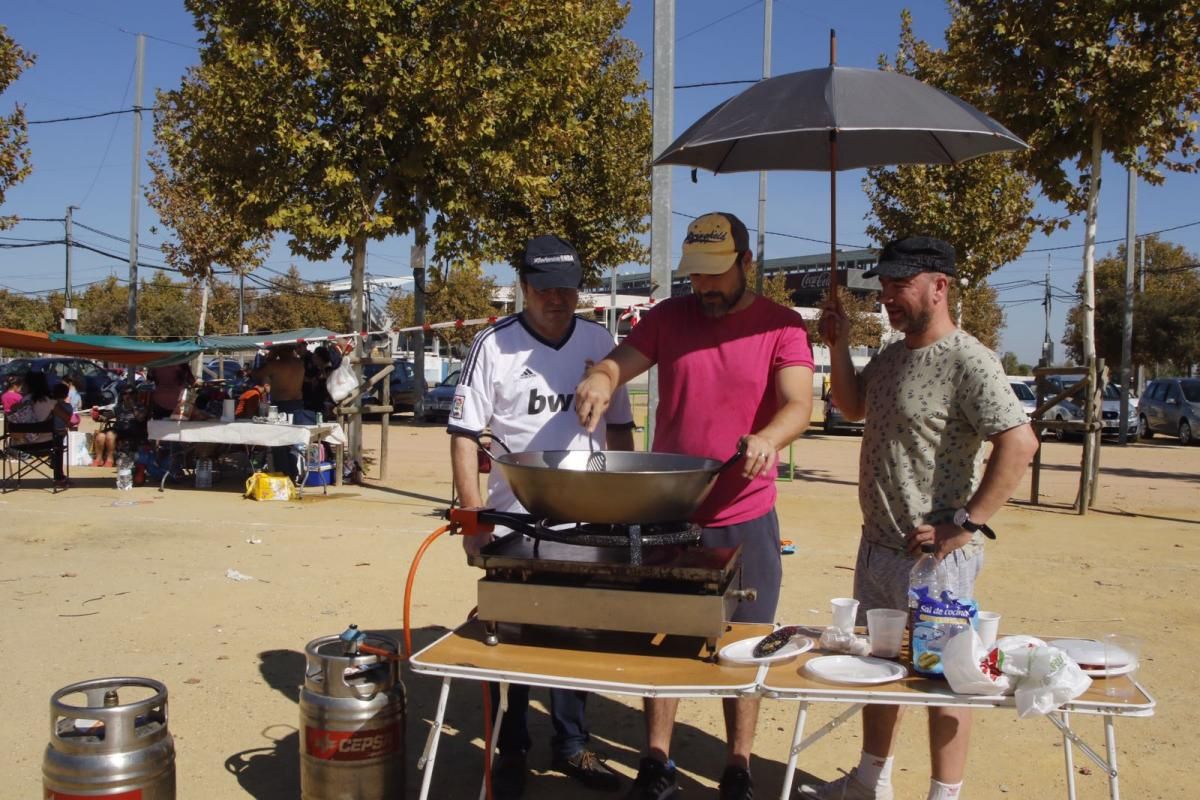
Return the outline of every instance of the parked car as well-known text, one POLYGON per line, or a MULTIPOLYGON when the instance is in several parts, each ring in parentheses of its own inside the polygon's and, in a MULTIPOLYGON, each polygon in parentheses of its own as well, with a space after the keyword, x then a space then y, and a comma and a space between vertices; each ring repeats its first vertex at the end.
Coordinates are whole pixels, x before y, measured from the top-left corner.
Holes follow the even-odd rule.
POLYGON ((829 434, 839 434, 845 432, 862 432, 864 425, 863 420, 853 421, 846 418, 834 402, 832 392, 827 392, 824 401, 824 407, 823 430, 829 434))
POLYGON ((1162 378, 1150 381, 1137 405, 1138 430, 1141 437, 1149 440, 1156 432, 1177 436, 1181 445, 1193 444, 1200 429, 1200 379, 1190 378, 1162 378))
MULTIPOLYGON (((412 364, 404 359, 393 359, 394 368, 389 377, 391 404, 396 411, 405 410, 412 410, 415 406, 416 393, 415 384, 415 374, 412 364)), ((375 391, 376 386, 363 397, 363 404, 379 404, 383 398, 381 392, 375 391)), ((369 379, 379 372, 383 368, 377 365, 368 365, 363 368, 364 379, 369 379)))
POLYGON ((76 387, 81 396, 82 408, 87 408, 115 403, 116 395, 112 373, 90 360, 70 357, 15 358, 0 368, 0 375, 6 376, 13 374, 23 376, 31 371, 40 371, 46 374, 48 383, 51 388, 60 383, 63 377, 72 376, 78 379, 76 387))
MULTIPOLYGON (((1101 410, 1102 436, 1115 436, 1119 434, 1120 420, 1121 388, 1115 383, 1110 382, 1104 386, 1102 393, 1101 410)), ((1046 415, 1046 419, 1063 419, 1084 420, 1084 414, 1081 397, 1074 397, 1070 400, 1065 400, 1050 409, 1046 415)), ((1083 379, 1081 375, 1047 376, 1047 382, 1052 396, 1083 379)), ((1138 417, 1136 409, 1136 401, 1131 397, 1128 408, 1128 431, 1133 432, 1138 428, 1138 417)), ((1069 435, 1060 429, 1054 432, 1056 440, 1062 441, 1069 435)))
POLYGON ((1037 406, 1036 401, 1036 396, 1033 390, 1025 380, 1009 378, 1010 386, 1026 414, 1031 417, 1037 406))
POLYGON ((221 365, 223 360, 224 378, 228 383, 234 381, 237 377, 239 372, 243 371, 243 366, 237 361, 233 359, 213 359, 206 362, 202 365, 201 381, 214 381, 219 379, 221 375, 221 365))
POLYGON ((453 401, 455 390, 460 378, 461 370, 455 369, 446 378, 434 386, 424 396, 424 417, 426 421, 432 422, 440 420, 448 420, 453 401))

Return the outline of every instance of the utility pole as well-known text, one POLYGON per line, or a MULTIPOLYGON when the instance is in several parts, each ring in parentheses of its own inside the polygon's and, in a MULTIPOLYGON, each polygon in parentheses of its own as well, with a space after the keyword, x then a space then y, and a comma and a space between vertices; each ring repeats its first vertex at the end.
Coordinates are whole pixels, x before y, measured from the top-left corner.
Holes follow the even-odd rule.
POLYGON ((1119 373, 1120 399, 1119 444, 1126 445, 1128 438, 1129 391, 1132 358, 1132 336, 1134 304, 1136 224, 1136 197, 1137 173, 1133 168, 1127 168, 1126 270, 1125 277, 1121 361, 1119 373))
MULTIPOLYGON (((412 266, 414 283, 414 326, 423 326, 425 322, 426 254, 425 242, 426 234, 425 222, 423 217, 417 224, 414 230, 414 240, 410 255, 410 262, 412 266)), ((419 327, 415 333, 415 344, 413 358, 415 396, 414 401, 414 419, 419 420, 424 419, 424 396, 425 390, 424 349, 425 337, 423 328, 419 327)))
MULTIPOLYGON (((675 0, 654 0, 653 45, 652 150, 655 154, 662 153, 672 140, 673 129, 674 53, 675 25, 675 0)), ((670 298, 672 292, 671 237, 671 167, 663 165, 652 168, 652 197, 650 251, 651 255, 651 300, 670 298)), ((646 425, 649 441, 653 442, 654 424, 658 402, 657 367, 652 367, 648 374, 647 417, 646 425)))
POLYGON ((74 307, 72 289, 72 227, 73 211, 80 207, 68 204, 65 215, 65 270, 64 307, 62 317, 62 329, 65 334, 76 334, 77 311, 74 307))
POLYGON ((245 321, 244 291, 245 287, 244 283, 245 279, 245 273, 239 271, 238 307, 239 321, 238 329, 240 334, 247 334, 247 327, 245 321))
POLYGON ((617 269, 615 265, 611 268, 610 279, 610 291, 609 326, 610 332, 615 341, 618 334, 618 311, 616 306, 617 300, 617 269))
MULTIPOLYGON (((759 172, 759 179, 757 239, 757 266, 755 282, 755 290, 756 294, 762 294, 765 277, 765 243, 767 180, 767 174, 765 170, 759 172)), ((771 71, 771 56, 773 0, 764 0, 764 30, 762 76, 764 80, 770 77, 771 71)))
MULTIPOLYGON (((1145 283, 1146 275, 1145 258, 1146 240, 1143 238, 1138 240, 1139 246, 1139 282, 1138 289, 1139 293, 1145 293, 1145 283)), ((1144 364, 1139 363, 1137 370, 1137 389, 1139 398, 1144 391, 1146 383, 1146 373, 1144 364)))
POLYGON ((136 336, 138 322, 137 303, 138 277, 137 273, 138 239, 138 225, 140 205, 140 152, 142 121, 143 76, 144 68, 144 34, 138 34, 136 43, 135 84, 133 126, 133 142, 129 265, 128 310, 127 331, 130 336, 136 336))
POLYGON ((1048 254, 1044 288, 1044 295, 1043 304, 1044 308, 1045 330, 1042 352, 1041 365, 1047 367, 1052 365, 1053 359, 1053 344, 1050 337, 1050 323, 1052 303, 1050 280, 1051 259, 1048 254))

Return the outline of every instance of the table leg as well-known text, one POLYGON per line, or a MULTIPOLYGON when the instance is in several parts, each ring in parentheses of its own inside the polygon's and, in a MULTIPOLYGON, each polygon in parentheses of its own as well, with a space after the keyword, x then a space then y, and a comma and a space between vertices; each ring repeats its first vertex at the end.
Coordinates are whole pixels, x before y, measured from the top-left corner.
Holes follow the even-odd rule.
POLYGON ((420 800, 427 800, 437 752, 438 743, 441 734, 451 681, 447 676, 443 681, 438 701, 436 715, 426 743, 425 750, 418 761, 417 767, 424 770, 421 789, 419 796, 420 800))
MULTIPOLYGON (((1065 760, 1066 778, 1068 796, 1068 800, 1076 800, 1076 785, 1073 761, 1073 746, 1071 741, 1064 731, 1063 736, 1063 743, 1065 760)), ((1070 720, 1068 712, 1062 711, 1062 719, 1065 726, 1070 727, 1070 720)))
POLYGON ((800 750, 800 744, 803 734, 809 703, 802 700, 799 708, 791 742, 782 792, 780 796, 782 800, 789 800, 796 766, 800 750))
MULTIPOLYGON (((499 689, 499 707, 496 712, 490 737, 485 746, 490 748, 490 758, 484 763, 489 763, 496 757, 498 738, 503 717, 507 710, 509 683, 502 681, 498 683, 499 689)), ((488 777, 485 773, 480 789, 479 800, 486 800, 488 777)))
POLYGON ((343 486, 344 445, 338 444, 335 448, 336 469, 334 478, 335 480, 335 486, 343 486))
POLYGON ((1114 717, 1110 714, 1105 714, 1104 719, 1106 750, 1109 770, 1109 787, 1111 800, 1119 800, 1119 782, 1114 717))

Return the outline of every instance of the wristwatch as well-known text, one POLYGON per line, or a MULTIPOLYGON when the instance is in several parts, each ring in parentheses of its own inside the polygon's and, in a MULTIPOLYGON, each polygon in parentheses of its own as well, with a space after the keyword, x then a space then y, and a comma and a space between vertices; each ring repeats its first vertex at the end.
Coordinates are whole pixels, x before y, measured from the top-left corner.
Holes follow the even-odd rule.
POLYGON ((954 513, 953 520, 953 524, 971 533, 981 532, 989 539, 996 539, 995 532, 988 525, 971 522, 969 513, 965 507, 960 507, 954 513))

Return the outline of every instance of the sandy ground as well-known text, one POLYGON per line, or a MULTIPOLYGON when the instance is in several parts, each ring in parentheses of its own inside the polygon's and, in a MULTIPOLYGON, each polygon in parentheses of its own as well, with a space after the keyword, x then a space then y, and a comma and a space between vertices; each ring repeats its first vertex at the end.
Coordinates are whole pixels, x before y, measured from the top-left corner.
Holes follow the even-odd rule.
MULTIPOLYGON (((37 796, 51 693, 74 680, 131 673, 154 677, 169 685, 180 798, 298 797, 297 703, 305 642, 356 623, 365 628, 399 630, 404 578, 417 547, 436 526, 449 497, 447 441, 441 429, 400 418, 391 433, 391 467, 386 478, 285 504, 245 501, 232 481, 209 490, 141 488, 119 494, 111 470, 76 469, 76 487, 58 496, 30 488, 0 496, 3 616, 0 667, 6 677, 0 782, 3 797, 37 796), (239 583, 225 577, 229 568, 256 578, 239 583)), ((1099 508, 1083 518, 1071 512, 1080 445, 1047 443, 1042 506, 1028 505, 1028 481, 995 523, 1001 539, 989 546, 980 592, 982 604, 1003 613, 1002 632, 1092 636, 1111 631, 1136 633, 1146 641, 1142 679, 1160 703, 1155 718, 1118 721, 1123 796, 1138 798, 1194 797, 1192 763, 1200 712, 1191 705, 1200 623, 1186 589, 1200 577, 1200 448, 1182 448, 1161 439, 1126 448, 1105 446, 1099 508)), ((779 483, 783 535, 796 541, 798 553, 786 558, 781 622, 825 624, 829 597, 849 593, 858 526, 855 486, 858 437, 825 437, 817 431, 796 443, 797 480, 779 483)), ((1048 722, 1005 711, 978 714, 964 798, 1065 796, 1061 739, 1048 722)), ((418 646, 461 621, 474 603, 475 571, 466 565, 457 539, 441 538, 427 552, 416 583, 413 618, 418 646)), ((481 771, 479 691, 461 682, 451 698, 432 797, 475 798, 481 771)), ((684 773, 685 798, 714 797, 723 754, 723 729, 716 701, 683 703, 673 753, 684 773)), ((595 696, 588 712, 595 742, 625 774, 632 774, 644 736, 636 701, 595 696)), ((753 766, 760 797, 778 796, 795 706, 785 701, 764 701, 753 766)), ((549 722, 538 692, 528 799, 590 796, 548 768, 549 722)), ((898 798, 924 798, 928 772, 924 723, 910 717, 894 775, 898 798)), ((802 755, 802 769, 826 780, 857 761, 859 728, 854 723, 839 729, 802 755)), ((408 674, 409 796, 415 797, 420 775, 413 767, 433 716, 437 684, 408 674)), ((1107 797, 1105 776, 1077 752, 1079 798, 1107 797)), ((1103 745, 1100 722, 1084 718, 1078 726, 1094 744, 1103 745)), ((818 706, 810 714, 810 730, 834 716, 835 708, 818 706)), ((368 430, 368 447, 379 442, 376 428, 368 430)))

